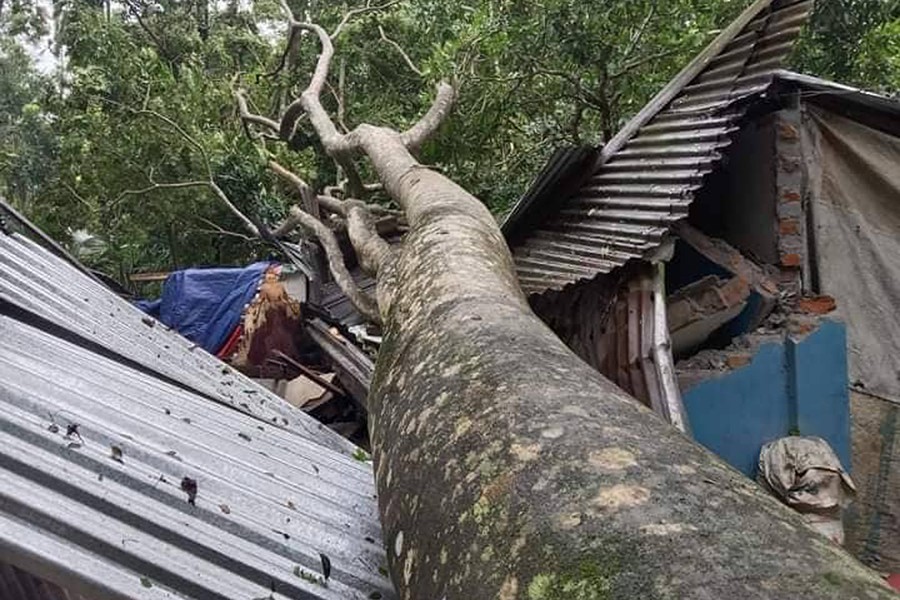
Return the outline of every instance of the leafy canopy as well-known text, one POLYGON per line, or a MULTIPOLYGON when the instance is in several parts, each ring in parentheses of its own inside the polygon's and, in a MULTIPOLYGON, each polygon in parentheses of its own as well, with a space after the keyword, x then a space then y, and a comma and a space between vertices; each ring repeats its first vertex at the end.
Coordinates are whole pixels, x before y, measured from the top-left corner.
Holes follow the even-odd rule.
MULTIPOLYGON (((319 49, 310 36, 301 37, 282 67, 284 22, 276 1, 130 0, 55 0, 51 16, 32 0, 0 2, 0 191, 59 240, 85 239, 85 229, 105 242, 86 259, 120 279, 137 270, 163 270, 185 265, 241 263, 260 257, 267 248, 243 236, 238 221, 204 186, 147 190, 155 185, 203 180, 211 176, 244 212, 275 223, 294 199, 266 170, 264 157, 239 126, 232 91, 238 83, 248 90, 252 110, 273 118, 306 84, 319 49), (57 68, 51 73, 39 73, 30 55, 46 42, 52 20, 57 68)), ((423 162, 438 165, 500 215, 511 205, 552 150, 562 144, 602 144, 746 4, 746 0, 607 0, 599 4, 573 0, 399 0, 356 15, 340 35, 325 102, 347 129, 363 121, 407 127, 428 107, 437 80, 452 77, 462 86, 454 117, 423 150, 423 162)), ((821 3, 795 58, 795 66, 812 73, 894 94, 900 85, 900 2, 884 0, 831 0, 821 3)), ((268 151, 318 187, 334 184, 340 173, 302 123, 290 146, 268 143, 268 151)), ((310 15, 331 31, 349 8, 361 8, 361 1, 291 0, 295 15, 310 15)))

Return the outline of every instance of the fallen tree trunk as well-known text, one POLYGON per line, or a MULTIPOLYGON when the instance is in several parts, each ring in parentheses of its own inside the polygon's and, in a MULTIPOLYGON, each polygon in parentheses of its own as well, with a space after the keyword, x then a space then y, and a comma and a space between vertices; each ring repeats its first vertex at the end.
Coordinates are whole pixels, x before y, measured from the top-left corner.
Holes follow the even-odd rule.
MULTIPOLYGON (((283 3, 291 36, 301 29, 315 33, 323 48, 309 87, 276 122, 240 111, 246 122, 288 139, 304 111, 327 152, 349 172, 360 155, 369 159, 385 190, 404 212, 410 229, 400 249, 389 248, 369 221, 365 204, 327 200, 348 219, 348 233, 362 265, 377 276, 377 311, 385 330, 368 401, 380 507, 392 576, 401 597, 415 600, 670 598, 894 598, 878 576, 806 526, 799 516, 628 396, 575 356, 531 311, 516 278, 512 258, 494 218, 480 201, 444 176, 419 164, 413 154, 449 113, 455 90, 442 84, 432 109, 406 133, 364 124, 346 134, 339 133, 319 101, 333 53, 332 38, 319 25, 297 22, 283 3)), ((313 218, 297 207, 280 232, 313 218)), ((293 178, 311 200, 314 196, 303 181, 293 178)))
POLYGON ((628 397, 570 352, 530 310, 515 280, 511 258, 495 222, 478 201, 435 174, 409 176, 419 195, 408 207, 411 231, 395 263, 380 276, 391 297, 381 303, 386 331, 369 400, 381 513, 394 579, 403 599, 527 598, 531 600, 558 598, 894 598, 875 574, 810 529, 798 517, 736 471, 628 397))

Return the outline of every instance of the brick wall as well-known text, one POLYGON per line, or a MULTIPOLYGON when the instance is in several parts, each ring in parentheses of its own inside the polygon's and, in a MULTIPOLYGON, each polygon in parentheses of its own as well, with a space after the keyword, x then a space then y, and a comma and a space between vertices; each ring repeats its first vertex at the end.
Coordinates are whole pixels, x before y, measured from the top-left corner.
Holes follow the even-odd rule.
POLYGON ((775 126, 776 211, 777 221, 775 225, 779 258, 780 276, 780 284, 783 290, 797 294, 802 292, 804 279, 803 274, 809 270, 809 261, 804 212, 805 177, 802 158, 800 111, 796 109, 788 109, 777 112, 775 126))

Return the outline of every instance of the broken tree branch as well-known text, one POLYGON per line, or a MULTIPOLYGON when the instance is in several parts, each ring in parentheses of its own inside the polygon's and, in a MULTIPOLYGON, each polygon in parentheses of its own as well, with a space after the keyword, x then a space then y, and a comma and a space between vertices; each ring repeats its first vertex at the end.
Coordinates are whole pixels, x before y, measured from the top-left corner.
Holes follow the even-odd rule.
MULTIPOLYGON (((387 243, 379 236, 373 223, 367 205, 359 201, 341 200, 328 196, 317 196, 317 202, 324 208, 347 219, 348 235, 363 268, 374 276, 390 255, 390 249, 387 243)), ((325 224, 296 206, 291 211, 291 215, 273 233, 277 236, 284 235, 298 225, 302 226, 311 231, 319 240, 325 250, 331 272, 340 288, 362 314, 376 322, 380 322, 376 303, 358 288, 346 268, 341 251, 333 232, 325 224)), ((315 195, 311 186, 297 175, 275 161, 270 159, 269 166, 272 171, 292 185, 303 196, 315 195)))
POLYGON ((272 119, 256 114, 250 112, 244 90, 239 89, 235 89, 233 93, 238 107, 240 118, 245 125, 252 124, 264 127, 275 134, 279 131, 279 123, 272 119))
POLYGON ((391 255, 391 250, 389 245, 378 233, 370 213, 361 201, 345 201, 348 235, 363 269, 371 275, 376 276, 391 255))
POLYGON ((343 255, 334 232, 318 219, 310 215, 297 206, 293 206, 288 217, 274 233, 274 235, 282 235, 298 226, 304 227, 315 236, 324 249, 329 268, 338 286, 360 313, 373 322, 381 324, 381 317, 374 299, 359 289, 346 266, 343 255))
MULTIPOLYGON (((348 216, 348 209, 351 203, 359 202, 363 208, 372 214, 390 216, 399 216, 401 212, 375 204, 361 202, 353 199, 344 200, 334 196, 335 186, 329 186, 326 190, 326 194, 315 195, 316 202, 321 208, 345 218, 348 216)), ((304 179, 271 158, 268 163, 270 170, 290 184, 301 194, 314 193, 312 187, 304 179)), ((370 189, 380 189, 380 184, 367 184, 366 187, 370 189)))

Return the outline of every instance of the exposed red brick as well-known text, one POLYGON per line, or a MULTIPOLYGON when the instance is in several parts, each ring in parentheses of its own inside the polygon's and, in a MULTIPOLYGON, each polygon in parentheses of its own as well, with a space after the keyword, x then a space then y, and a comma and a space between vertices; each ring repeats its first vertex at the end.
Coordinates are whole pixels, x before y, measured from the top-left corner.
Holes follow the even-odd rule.
POLYGON ((797 127, 789 123, 781 121, 777 125, 779 138, 786 141, 794 141, 798 140, 800 136, 797 127))
POLYGON ((738 354, 736 355, 730 355, 726 357, 726 362, 727 366, 731 369, 737 369, 749 365, 752 359, 752 357, 748 354, 738 354))
POLYGON ((833 297, 825 295, 819 296, 800 298, 798 305, 803 312, 814 314, 826 314, 836 310, 836 302, 833 297))
POLYGON ((793 218, 783 218, 779 220, 779 235, 794 235, 800 233, 800 226, 799 219, 793 218))
POLYGON ((788 190, 783 192, 781 198, 783 202, 799 202, 802 198, 801 194, 797 191, 793 190, 788 190))
POLYGON ((789 267, 800 267, 802 264, 802 255, 795 253, 789 253, 781 256, 781 262, 782 266, 789 267))

